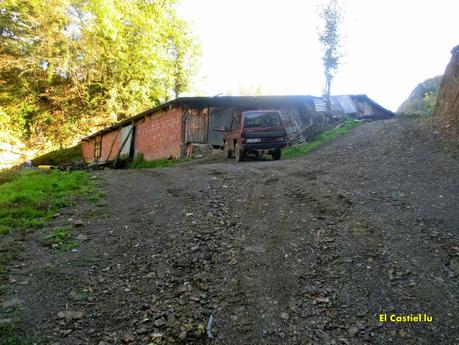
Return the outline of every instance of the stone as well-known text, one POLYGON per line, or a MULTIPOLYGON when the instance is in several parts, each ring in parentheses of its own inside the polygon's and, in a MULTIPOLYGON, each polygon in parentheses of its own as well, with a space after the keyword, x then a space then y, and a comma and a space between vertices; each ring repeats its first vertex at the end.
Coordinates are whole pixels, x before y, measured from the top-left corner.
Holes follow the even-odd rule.
POLYGON ((83 318, 84 317, 84 313, 85 312, 65 310, 67 311, 62 311, 57 314, 58 319, 66 319, 67 321, 74 320, 78 320, 83 318))
POLYGON ((348 334, 351 336, 355 336, 359 331, 358 327, 354 326, 350 327, 348 330, 348 334))
POLYGON ((184 340, 187 338, 187 331, 183 330, 185 331, 182 331, 179 335, 179 339, 184 340))
POLYGON ((0 327, 7 326, 13 323, 13 320, 10 318, 2 318, 4 319, 0 319, 0 327))
POLYGON ((74 226, 78 227, 83 226, 86 224, 80 219, 78 219, 73 222, 74 226))
POLYGON ((313 300, 317 303, 329 303, 329 298, 327 297, 318 297, 313 300))
POLYGON ((245 247, 245 251, 249 253, 261 254, 266 252, 266 250, 261 246, 247 246, 249 247, 245 247))
POLYGON ((281 318, 285 320, 288 320, 289 318, 289 314, 285 312, 281 313, 281 318))
POLYGON ((122 342, 126 344, 129 343, 134 342, 134 338, 133 337, 129 335, 125 335, 122 339, 122 342))
POLYGON ((2 308, 4 309, 8 309, 13 307, 20 306, 23 302, 23 301, 16 297, 2 303, 2 308))
POLYGON ((408 334, 405 330, 401 329, 399 331, 399 335, 402 337, 407 337, 408 334))
POLYGON ((88 237, 87 236, 83 234, 79 234, 75 239, 78 241, 82 241, 80 242, 87 241, 88 239, 88 237))

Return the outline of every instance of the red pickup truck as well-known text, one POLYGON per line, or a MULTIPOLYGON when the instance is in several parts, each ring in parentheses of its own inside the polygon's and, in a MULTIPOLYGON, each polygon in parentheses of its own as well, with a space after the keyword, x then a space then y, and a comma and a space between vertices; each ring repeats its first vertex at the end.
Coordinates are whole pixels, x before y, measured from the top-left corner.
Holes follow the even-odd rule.
POLYGON ((272 156, 273 160, 278 160, 281 156, 281 149, 288 145, 287 134, 280 111, 276 110, 255 110, 251 111, 244 111, 237 116, 233 118, 230 128, 225 128, 224 143, 225 152, 227 158, 231 158, 234 152, 236 160, 240 162, 246 157, 251 154, 260 158, 266 152, 272 156))

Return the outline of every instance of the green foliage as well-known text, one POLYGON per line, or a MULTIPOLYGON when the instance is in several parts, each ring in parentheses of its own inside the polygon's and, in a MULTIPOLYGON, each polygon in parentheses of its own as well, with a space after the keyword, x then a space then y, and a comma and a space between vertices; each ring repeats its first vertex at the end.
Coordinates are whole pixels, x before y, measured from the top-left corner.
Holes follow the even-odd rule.
POLYGON ((45 165, 57 165, 61 164, 70 163, 74 161, 82 161, 81 150, 81 145, 79 144, 72 147, 64 149, 58 150, 53 151, 32 159, 32 163, 34 166, 45 165))
POLYGON ((417 85, 408 98, 398 109, 397 113, 403 116, 429 116, 433 115, 434 110, 437 98, 439 93, 442 77, 441 75, 433 78, 428 79, 421 83, 417 85))
POLYGON ((70 239, 72 232, 72 228, 68 226, 55 229, 50 235, 42 239, 42 244, 46 246, 50 246, 54 248, 57 248, 63 251, 72 249, 76 247, 76 243, 70 239))
POLYGON ((323 21, 323 25, 319 32, 319 41, 322 45, 323 54, 322 59, 324 67, 324 71, 326 82, 324 90, 324 95, 329 99, 331 92, 331 82, 338 69, 340 63, 341 55, 340 51, 342 38, 339 29, 342 22, 344 9, 338 0, 328 0, 323 6, 320 11, 320 17, 323 21))
POLYGON ((325 132, 313 139, 310 143, 303 145, 296 146, 287 148, 283 150, 282 155, 285 158, 291 158, 305 155, 320 145, 321 145, 343 135, 347 133, 352 129, 358 126, 360 123, 359 121, 352 119, 347 119, 338 126, 332 129, 325 132))
POLYGON ((104 197, 105 197, 106 194, 102 192, 96 192, 92 194, 91 194, 88 198, 89 201, 94 204, 98 202, 98 201, 104 197))
POLYGON ((163 158, 155 160, 145 161, 142 154, 137 154, 132 162, 129 167, 134 169, 153 168, 161 168, 173 166, 183 162, 190 161, 191 159, 192 158, 176 159, 171 159, 163 158))
POLYGON ((153 1, 135 0, 21 0, 2 0, 0 4, 0 86, 0 141, 25 141, 35 148, 45 150, 70 146, 84 134, 132 115, 166 100, 187 90, 196 67, 196 59, 200 51, 185 22, 176 16, 176 0, 153 1))
POLYGON ((26 330, 19 326, 19 322, 15 321, 10 324, 0 326, 0 345, 39 345, 43 344, 42 338, 33 330, 26 330))
POLYGON ((57 212, 60 208, 71 205, 73 196, 78 194, 87 193, 93 190, 94 186, 89 179, 89 175, 83 172, 38 171, 33 170, 16 173, 13 179, 0 185, 0 233, 7 233, 15 230, 39 227, 43 225, 44 221, 57 212))

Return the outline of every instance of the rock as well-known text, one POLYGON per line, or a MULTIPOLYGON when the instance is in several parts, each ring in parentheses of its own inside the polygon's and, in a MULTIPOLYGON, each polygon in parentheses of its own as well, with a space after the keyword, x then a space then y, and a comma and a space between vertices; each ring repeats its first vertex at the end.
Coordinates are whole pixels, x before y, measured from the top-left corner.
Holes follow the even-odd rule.
POLYGON ((266 252, 266 250, 261 246, 247 246, 249 247, 245 247, 245 251, 250 253, 261 254, 266 252))
POLYGON ((166 320, 163 318, 159 318, 161 319, 155 320, 154 325, 157 327, 161 327, 165 325, 166 325, 166 320))
POLYGON ((13 323, 13 320, 10 318, 2 318, 4 319, 0 319, 0 327, 7 326, 13 323))
POLYGON ((182 331, 179 335, 179 339, 184 340, 187 338, 187 331, 183 330, 185 331, 182 331))
POLYGON ((86 224, 80 219, 78 219, 73 222, 74 226, 78 227, 83 226, 86 224))
POLYGON ((143 335, 148 333, 148 330, 144 327, 142 327, 138 329, 137 332, 138 335, 143 335))
POLYGON ((134 342, 134 338, 133 337, 129 335, 125 335, 122 339, 122 342, 126 344, 129 343, 134 342))
POLYGON ((355 326, 353 326, 348 329, 348 333, 350 336, 354 336, 359 332, 359 328, 355 326))
POLYGON ((330 338, 329 334, 322 330, 318 329, 315 331, 315 335, 320 339, 326 343, 328 343, 330 342, 330 338))
POLYGON ((155 273, 154 272, 150 272, 150 273, 144 275, 143 278, 146 279, 151 279, 155 277, 155 273))
POLYGON ((454 258, 449 261, 449 265, 450 269, 456 272, 456 274, 459 274, 459 261, 455 258, 454 258))
POLYGON ((88 240, 88 237, 87 236, 83 234, 79 234, 75 239, 78 241, 82 241, 81 242, 88 240))
POLYGON ((288 320, 289 318, 289 314, 285 312, 281 313, 281 318, 285 320, 288 320))
POLYGON ((78 320, 83 318, 84 317, 84 313, 85 312, 65 310, 67 311, 62 311, 57 314, 58 319, 66 319, 67 321, 74 320, 78 320))
POLYGON ((329 298, 327 297, 318 297, 313 300, 317 303, 329 303, 329 298))
POLYGON ((97 344, 100 345, 109 345, 109 343, 104 341, 101 341, 97 344))
POLYGON ((23 304, 23 301, 16 297, 2 303, 2 308, 4 309, 8 309, 14 307, 19 306, 23 304))
POLYGON ((71 329, 69 329, 61 331, 61 335, 65 337, 69 335, 72 331, 71 329))
POLYGON ((402 337, 407 337, 408 334, 405 330, 401 329, 399 331, 399 335, 402 337))

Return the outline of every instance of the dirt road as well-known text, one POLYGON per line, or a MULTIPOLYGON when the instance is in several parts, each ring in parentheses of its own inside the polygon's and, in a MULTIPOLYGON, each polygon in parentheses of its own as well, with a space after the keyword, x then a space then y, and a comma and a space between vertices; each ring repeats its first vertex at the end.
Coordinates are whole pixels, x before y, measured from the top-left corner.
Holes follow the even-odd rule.
POLYGON ((96 208, 85 204, 64 210, 50 227, 80 219, 85 223, 75 229, 75 235, 84 235, 76 251, 59 253, 42 246, 37 235, 26 243, 24 265, 18 265, 10 271, 27 322, 36 326, 48 344, 253 344, 457 344, 459 251, 459 165, 432 142, 428 134, 409 121, 391 120, 364 124, 347 135, 299 159, 237 163, 224 161, 210 164, 191 164, 169 169, 108 171, 94 173, 107 196, 96 208), (380 314, 427 314, 433 322, 379 323, 380 314))

